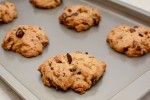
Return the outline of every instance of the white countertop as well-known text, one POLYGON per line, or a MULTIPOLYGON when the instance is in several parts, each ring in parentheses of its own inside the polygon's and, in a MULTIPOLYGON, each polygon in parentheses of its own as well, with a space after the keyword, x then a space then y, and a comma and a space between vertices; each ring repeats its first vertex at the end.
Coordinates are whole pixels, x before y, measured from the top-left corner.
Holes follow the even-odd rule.
MULTIPOLYGON (((6 85, 1 79, 0 81, 0 100, 21 100, 21 98, 17 96, 18 95, 14 93, 16 92, 12 92, 14 91, 6 85)), ((124 1, 122 2, 128 3, 132 5, 145 10, 149 12, 150 12, 150 0, 118 0, 120 1, 124 1)), ((146 95, 143 100, 150 100, 150 93, 146 95)))

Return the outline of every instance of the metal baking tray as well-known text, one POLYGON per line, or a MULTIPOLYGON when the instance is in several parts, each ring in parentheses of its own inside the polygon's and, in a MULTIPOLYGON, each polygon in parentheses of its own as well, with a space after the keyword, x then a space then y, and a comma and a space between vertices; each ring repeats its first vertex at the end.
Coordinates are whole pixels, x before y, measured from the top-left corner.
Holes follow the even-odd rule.
MULTIPOLYGON (((44 9, 39 9, 34 7, 30 4, 28 0, 8 0, 16 4, 19 17, 11 23, 3 25, 0 25, 0 43, 1 43, 6 33, 11 29, 17 26, 22 24, 29 25, 34 24, 44 29, 50 39, 50 43, 44 50, 42 54, 36 57, 30 58, 26 58, 17 53, 12 52, 3 50, 0 46, 0 74, 1 78, 7 82, 23 99, 32 100, 40 99, 43 100, 97 100, 106 100, 110 99, 115 100, 129 100, 139 99, 150 90, 150 77, 150 54, 145 55, 141 57, 135 58, 129 58, 121 54, 116 52, 110 48, 106 42, 106 38, 111 29, 117 26, 122 24, 135 25, 150 27, 150 23, 145 20, 142 20, 142 18, 137 18, 131 15, 127 14, 120 10, 122 6, 120 5, 118 9, 114 3, 102 0, 63 0, 63 4, 56 8, 48 10, 44 9), (53 88, 49 88, 43 85, 40 73, 37 70, 40 64, 48 58, 54 56, 58 54, 62 54, 75 51, 89 52, 89 54, 94 55, 98 59, 100 59, 106 62, 107 66, 106 72, 96 85, 89 90, 83 95, 78 94, 71 90, 69 90, 66 92, 61 91, 57 91, 53 88), (63 25, 59 24, 58 19, 63 10, 65 6, 75 5, 76 4, 82 4, 91 6, 96 8, 100 10, 102 16, 102 20, 99 25, 100 26, 90 28, 89 30, 79 33, 73 30, 67 28, 63 25)), ((132 10, 133 14, 135 12, 132 10)))

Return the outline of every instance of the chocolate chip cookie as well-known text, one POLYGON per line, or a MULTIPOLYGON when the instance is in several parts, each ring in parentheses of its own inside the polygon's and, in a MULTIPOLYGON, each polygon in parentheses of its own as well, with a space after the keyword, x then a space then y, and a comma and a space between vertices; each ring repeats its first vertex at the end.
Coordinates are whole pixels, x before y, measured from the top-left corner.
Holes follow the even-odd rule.
POLYGON ((107 38, 107 42, 109 43, 110 47, 120 53, 126 54, 129 57, 136 57, 141 56, 145 54, 150 52, 150 28, 146 28, 137 26, 132 26, 134 27, 126 25, 125 25, 121 25, 113 29, 112 30, 109 34, 107 38))
POLYGON ((17 13, 15 4, 9 2, 5 2, 2 4, 0 4, 0 23, 8 23, 12 21, 16 18, 17 18, 17 13))
POLYGON ((62 1, 63 0, 30 0, 31 3, 35 6, 39 8, 43 8, 47 9, 54 8, 60 5, 62 1))
POLYGON ((96 9, 88 6, 80 5, 73 5, 75 6, 70 6, 65 8, 63 12, 59 18, 59 22, 65 25, 69 28, 75 29, 76 31, 81 32, 79 31, 84 31, 88 29, 93 26, 97 26, 99 23, 101 19, 101 17, 99 11, 96 9))
POLYGON ((53 86, 57 89, 68 90, 66 89, 70 88, 77 92, 81 94, 85 93, 85 91, 89 89, 94 85, 96 84, 96 83, 99 79, 104 73, 106 68, 106 64, 102 61, 98 60, 93 56, 91 56, 86 53, 82 53, 78 51, 78 52, 64 54, 55 56, 56 57, 50 58, 41 65, 40 66, 38 70, 39 70, 42 76, 43 83, 47 86, 49 87, 53 86))
POLYGON ((2 46, 5 50, 9 50, 14 51, 21 54, 26 57, 33 57, 38 55, 42 53, 43 49, 49 42, 48 38, 43 29, 40 28, 36 26, 32 25, 26 26, 28 25, 21 25, 13 29, 9 32, 8 32, 3 40, 2 46))

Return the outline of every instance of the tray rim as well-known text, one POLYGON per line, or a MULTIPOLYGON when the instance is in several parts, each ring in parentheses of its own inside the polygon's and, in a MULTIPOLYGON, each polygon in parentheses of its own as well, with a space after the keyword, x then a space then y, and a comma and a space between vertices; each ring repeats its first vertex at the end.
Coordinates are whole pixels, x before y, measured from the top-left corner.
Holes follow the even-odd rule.
POLYGON ((22 84, 9 72, 0 64, 0 78, 9 86, 11 86, 9 87, 15 91, 13 92, 15 92, 22 98, 26 100, 39 100, 37 97, 24 86, 22 85, 24 84, 22 84))
MULTIPOLYGON (((146 72, 138 78, 133 81, 132 83, 127 86, 122 90, 120 91, 112 97, 111 96, 110 100, 117 100, 114 98, 122 98, 126 99, 126 97, 131 97, 129 96, 133 97, 132 93, 136 91, 137 89, 143 90, 139 92, 141 92, 141 94, 136 93, 136 99, 138 99, 145 95, 150 89, 150 85, 145 85, 143 88, 140 84, 142 83, 140 82, 145 83, 148 81, 150 82, 150 77, 149 80, 143 79, 143 80, 140 78, 148 78, 146 77, 150 76, 150 70, 149 70, 146 72), (145 86, 149 86, 149 88, 145 88, 145 86), (125 92, 127 91, 125 90, 133 90, 131 91, 125 92), (140 86, 138 88, 135 86, 140 86), (126 96, 123 94, 126 93, 126 96), (135 85, 134 87, 133 85, 134 83, 135 85)), ((27 99, 35 100, 39 100, 38 97, 37 97, 31 92, 13 76, 10 72, 5 69, 5 67, 2 67, 4 66, 0 64, 0 78, 6 82, 10 87, 11 88, 20 96, 24 99, 27 100, 25 99, 29 100, 27 99)), ((110 0, 106 1, 106 3, 110 3, 112 7, 116 5, 116 4, 121 6, 122 8, 127 7, 127 8, 132 10, 135 13, 133 14, 137 13, 144 17, 142 17, 143 21, 145 20, 145 16, 147 19, 147 17, 150 18, 150 14, 148 15, 145 10, 140 9, 136 9, 138 8, 133 6, 118 0, 114 1, 116 0, 111 0, 109 1, 110 0)), ((94 0, 97 1, 104 1, 102 0, 94 0)), ((87 1, 88 3, 88 0, 84 0, 87 1)))
POLYGON ((150 19, 150 12, 147 11, 139 8, 135 6, 129 4, 125 2, 118 0, 104 0, 106 1, 102 0, 94 0, 98 2, 103 2, 105 4, 109 4, 109 6, 113 6, 112 7, 120 10, 137 18, 141 19, 146 22, 149 23, 150 21, 150 20, 147 19, 150 19), (139 16, 136 16, 137 15, 139 16))

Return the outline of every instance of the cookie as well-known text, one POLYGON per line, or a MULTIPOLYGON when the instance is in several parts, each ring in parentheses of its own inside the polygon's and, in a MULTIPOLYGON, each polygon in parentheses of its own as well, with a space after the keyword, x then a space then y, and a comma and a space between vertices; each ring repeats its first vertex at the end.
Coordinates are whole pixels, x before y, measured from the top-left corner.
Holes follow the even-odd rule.
POLYGON ((48 38, 43 29, 40 28, 36 26, 32 25, 26 26, 28 25, 21 25, 13 29, 9 32, 8 32, 3 40, 2 46, 5 50, 9 50, 14 51, 21 54, 26 57, 33 57, 38 55, 42 53, 43 49, 49 42, 48 38))
POLYGON ((106 64, 102 61, 98 60, 93 56, 91 56, 86 53, 82 53, 78 51, 78 52, 69 53, 55 56, 56 57, 50 58, 41 65, 39 67, 39 69, 38 69, 42 76, 43 83, 47 86, 49 87, 53 86, 57 89, 66 90, 69 88, 70 90, 70 88, 77 92, 81 94, 85 93, 85 91, 89 89, 94 85, 96 84, 96 83, 104 73, 106 68, 106 64))
POLYGON ((126 54, 129 57, 138 57, 150 52, 150 28, 147 28, 136 26, 121 25, 113 29, 112 30, 109 34, 107 38, 107 41, 111 48, 115 50, 120 53, 126 54))
POLYGON ((30 0, 30 1, 35 7, 47 9, 54 8, 58 6, 62 3, 62 0, 30 0))
POLYGON ((4 2, 6 3, 0 4, 0 23, 8 23, 12 21, 16 18, 17 18, 18 15, 17 14, 16 8, 15 4, 8 2, 4 2))
POLYGON ((63 12, 59 18, 59 22, 65 25, 69 28, 74 29, 79 32, 84 31, 88 29, 93 26, 97 26, 99 23, 101 19, 101 17, 99 11, 96 9, 88 6, 80 5, 73 5, 75 6, 70 6, 65 8, 63 12))

